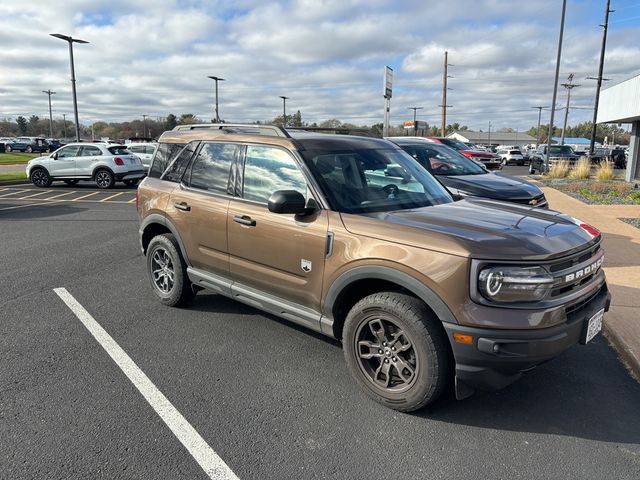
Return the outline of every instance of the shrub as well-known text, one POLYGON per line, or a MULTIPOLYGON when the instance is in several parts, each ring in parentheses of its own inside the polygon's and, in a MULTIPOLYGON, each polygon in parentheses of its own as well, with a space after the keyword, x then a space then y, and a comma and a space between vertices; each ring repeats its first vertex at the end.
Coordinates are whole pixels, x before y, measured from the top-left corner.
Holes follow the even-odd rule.
POLYGON ((600 182, 593 182, 587 189, 594 193, 599 194, 603 194, 608 190, 608 186, 604 183, 600 182))
POLYGON ((595 175, 597 180, 602 181, 608 181, 614 179, 614 167, 612 162, 608 161, 601 161, 596 171, 595 175))
POLYGON ((589 158, 582 157, 574 166, 568 176, 573 179, 588 179, 590 175, 591 169, 591 162, 589 158))
POLYGON ((555 163, 550 167, 548 174, 547 174, 549 178, 562 178, 566 177, 569 171, 569 164, 567 160, 563 160, 555 163))
POLYGON ((611 190, 616 192, 618 195, 622 196, 626 196, 632 193, 634 187, 630 184, 625 182, 616 182, 611 185, 611 190))

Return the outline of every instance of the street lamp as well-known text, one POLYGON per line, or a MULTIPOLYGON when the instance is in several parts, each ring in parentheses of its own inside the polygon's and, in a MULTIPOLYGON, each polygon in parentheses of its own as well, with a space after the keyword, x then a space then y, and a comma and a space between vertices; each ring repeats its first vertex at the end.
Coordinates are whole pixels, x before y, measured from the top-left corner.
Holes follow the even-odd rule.
POLYGON ((216 123, 220 123, 219 111, 218 104, 218 82, 221 81, 225 81, 225 79, 220 77, 214 76, 208 76, 208 78, 213 79, 215 82, 215 119, 216 123))
POLYGON ((51 36, 67 41, 69 45, 70 60, 73 101, 75 123, 76 135, 76 141, 80 141, 80 135, 77 102, 76 83, 74 66, 73 47, 73 43, 79 43, 86 44, 90 42, 60 34, 50 34, 51 36))
POLYGON ((287 124, 286 109, 286 100, 290 98, 291 97, 282 96, 280 96, 278 97, 283 99, 283 126, 286 126, 287 124))
POLYGON ((413 110, 414 114, 413 122, 414 128, 414 136, 417 136, 417 132, 416 115, 417 110, 425 108, 423 107, 408 107, 408 109, 413 110))

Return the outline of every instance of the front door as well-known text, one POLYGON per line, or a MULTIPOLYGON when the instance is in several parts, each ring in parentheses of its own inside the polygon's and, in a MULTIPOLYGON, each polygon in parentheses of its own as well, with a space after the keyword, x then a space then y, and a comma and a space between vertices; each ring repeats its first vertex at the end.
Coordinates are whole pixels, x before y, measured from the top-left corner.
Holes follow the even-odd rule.
POLYGON ((74 176, 75 172, 76 160, 79 154, 81 147, 80 145, 70 145, 59 149, 56 153, 57 158, 54 158, 48 165, 50 176, 57 177, 74 176))
POLYGON ((277 190, 299 190, 308 200, 310 195, 303 175, 293 156, 286 150, 271 146, 248 145, 246 149, 241 197, 232 199, 229 207, 228 220, 228 232, 231 275, 234 281, 318 311, 320 304, 328 226, 327 212, 322 210, 307 216, 271 213, 267 207, 268 197, 277 190))

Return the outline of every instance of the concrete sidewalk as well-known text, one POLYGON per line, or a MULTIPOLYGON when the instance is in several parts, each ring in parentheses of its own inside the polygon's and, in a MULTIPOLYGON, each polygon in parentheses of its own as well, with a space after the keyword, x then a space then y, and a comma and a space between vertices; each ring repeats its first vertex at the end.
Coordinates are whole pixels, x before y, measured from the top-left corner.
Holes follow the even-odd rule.
POLYGON ((25 172, 26 166, 26 164, 0 164, 0 173, 8 173, 25 172))
POLYGON ((637 379, 640 380, 640 229, 618 220, 620 218, 640 218, 640 205, 588 205, 555 189, 542 187, 551 208, 568 214, 594 226, 602 232, 605 255, 604 267, 612 297, 611 309, 605 316, 603 327, 605 334, 637 379))

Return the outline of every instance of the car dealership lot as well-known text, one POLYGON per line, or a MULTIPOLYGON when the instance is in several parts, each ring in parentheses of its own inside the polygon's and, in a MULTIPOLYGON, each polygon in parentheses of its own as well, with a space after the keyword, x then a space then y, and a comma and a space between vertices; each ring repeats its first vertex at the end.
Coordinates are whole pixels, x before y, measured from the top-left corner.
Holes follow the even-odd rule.
POLYGON ((138 248, 135 189, 97 190, 93 185, 69 187, 55 184, 46 190, 28 186, 0 187, 0 222, 0 286, 3 292, 0 319, 0 389, 0 422, 0 478, 208 478, 201 468, 112 359, 52 289, 64 287, 108 333, 229 467, 241 478, 465 478, 637 478, 640 471, 640 386, 630 377, 602 336, 538 368, 505 390, 456 402, 450 391, 429 409, 410 416, 391 411, 367 399, 347 374, 339 344, 226 298, 201 292, 187 310, 164 308, 153 296, 145 275, 145 261, 138 248), (53 195, 70 191, 69 199, 53 195))

